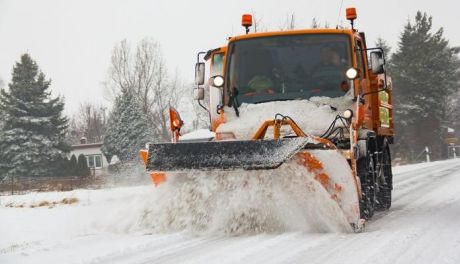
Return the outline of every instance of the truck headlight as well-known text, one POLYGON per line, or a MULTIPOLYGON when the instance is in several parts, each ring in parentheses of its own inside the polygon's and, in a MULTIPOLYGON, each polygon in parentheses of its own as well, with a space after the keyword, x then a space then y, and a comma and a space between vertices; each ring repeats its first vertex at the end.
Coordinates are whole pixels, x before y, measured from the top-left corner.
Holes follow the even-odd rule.
POLYGON ((218 75, 213 77, 212 78, 212 84, 213 86, 218 88, 223 87, 225 81, 224 80, 223 76, 218 75))
POLYGON ((343 117, 347 119, 351 119, 353 116, 353 111, 350 109, 348 109, 343 112, 343 117))
POLYGON ((346 73, 346 77, 350 80, 353 80, 357 78, 358 74, 358 71, 354 68, 350 68, 346 71, 345 75, 346 73))

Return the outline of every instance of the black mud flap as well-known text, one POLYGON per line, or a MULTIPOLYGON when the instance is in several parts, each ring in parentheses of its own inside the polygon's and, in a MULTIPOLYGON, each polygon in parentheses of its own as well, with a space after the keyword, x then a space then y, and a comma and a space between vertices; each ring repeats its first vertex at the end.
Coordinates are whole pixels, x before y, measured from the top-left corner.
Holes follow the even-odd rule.
POLYGON ((296 137, 294 138, 285 138, 277 140, 259 140, 207 142, 192 142, 176 143, 150 144, 147 169, 151 171, 180 171, 193 169, 206 170, 226 170, 243 169, 247 170, 268 169, 273 169, 277 168, 301 149, 326 149, 325 145, 318 143, 314 143, 312 138, 296 137))

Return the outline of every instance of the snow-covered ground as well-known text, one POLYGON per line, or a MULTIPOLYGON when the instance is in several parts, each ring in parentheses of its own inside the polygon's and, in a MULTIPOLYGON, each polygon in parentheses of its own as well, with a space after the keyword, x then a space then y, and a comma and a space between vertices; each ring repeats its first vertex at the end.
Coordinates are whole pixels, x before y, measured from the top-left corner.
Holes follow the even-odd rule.
POLYGON ((357 234, 353 233, 291 231, 265 234, 231 236, 217 233, 202 234, 185 231, 161 233, 155 231, 155 218, 145 210, 145 215, 139 214, 141 207, 152 200, 152 186, 91 190, 79 190, 71 192, 33 193, 25 195, 0 197, 0 263, 214 263, 460 263, 460 159, 441 162, 395 167, 393 205, 390 211, 378 214, 367 224, 365 232, 357 234), (145 226, 146 219, 151 222, 151 226, 145 226))

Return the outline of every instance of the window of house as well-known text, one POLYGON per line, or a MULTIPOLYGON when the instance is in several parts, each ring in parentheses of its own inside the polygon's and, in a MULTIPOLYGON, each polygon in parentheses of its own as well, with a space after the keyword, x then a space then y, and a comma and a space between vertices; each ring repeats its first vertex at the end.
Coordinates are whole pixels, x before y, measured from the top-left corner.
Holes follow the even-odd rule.
POLYGON ((95 158, 95 166, 99 168, 100 167, 102 167, 102 162, 101 155, 96 155, 95 158))
POLYGON ((101 154, 97 154, 95 155, 88 155, 86 156, 87 160, 88 167, 91 168, 102 168, 102 156, 101 154))

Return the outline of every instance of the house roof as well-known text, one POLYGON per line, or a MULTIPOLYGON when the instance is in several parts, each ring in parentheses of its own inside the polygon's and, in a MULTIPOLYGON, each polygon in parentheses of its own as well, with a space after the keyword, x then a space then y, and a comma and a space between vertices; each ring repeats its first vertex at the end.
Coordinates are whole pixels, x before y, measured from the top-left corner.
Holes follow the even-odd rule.
POLYGON ((71 149, 73 150, 78 149, 84 149, 95 148, 99 148, 104 144, 101 142, 99 143, 82 144, 71 145, 71 149))

